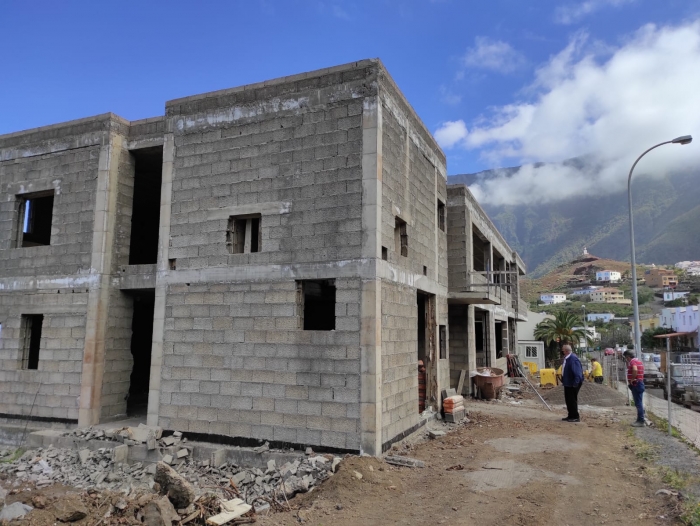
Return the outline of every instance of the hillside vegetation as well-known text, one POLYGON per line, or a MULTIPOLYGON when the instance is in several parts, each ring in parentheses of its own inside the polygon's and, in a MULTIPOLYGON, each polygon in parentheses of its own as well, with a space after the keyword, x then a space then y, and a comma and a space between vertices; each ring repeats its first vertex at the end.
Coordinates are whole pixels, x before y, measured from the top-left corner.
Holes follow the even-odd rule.
MULTIPOLYGON (((583 246, 606 261, 630 261, 628 211, 626 190, 610 194, 603 188, 600 195, 578 197, 544 204, 536 202, 514 206, 497 206, 482 204, 485 210, 513 249, 518 251, 528 267, 528 275, 537 278, 544 276, 550 271, 580 256, 583 246)), ((697 173, 674 174, 652 179, 639 172, 633 183, 633 199, 635 214, 635 236, 638 263, 672 264, 678 261, 700 259, 700 186, 697 173)), ((493 170, 475 174, 450 176, 447 182, 470 184, 493 176, 493 170)))

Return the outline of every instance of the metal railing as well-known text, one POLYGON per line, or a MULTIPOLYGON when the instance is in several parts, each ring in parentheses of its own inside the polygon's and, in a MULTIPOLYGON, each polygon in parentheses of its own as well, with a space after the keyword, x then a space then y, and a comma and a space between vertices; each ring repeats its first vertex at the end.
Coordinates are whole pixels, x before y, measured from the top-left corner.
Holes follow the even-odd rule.
MULTIPOLYGON (((492 295, 502 304, 508 299, 516 317, 521 309, 521 301, 519 295, 519 276, 517 271, 492 271, 469 271, 469 285, 465 286, 466 292, 472 292, 485 291, 492 295), (506 299, 505 294, 511 296, 506 299)), ((527 305, 523 302, 523 306, 527 311, 527 305)))

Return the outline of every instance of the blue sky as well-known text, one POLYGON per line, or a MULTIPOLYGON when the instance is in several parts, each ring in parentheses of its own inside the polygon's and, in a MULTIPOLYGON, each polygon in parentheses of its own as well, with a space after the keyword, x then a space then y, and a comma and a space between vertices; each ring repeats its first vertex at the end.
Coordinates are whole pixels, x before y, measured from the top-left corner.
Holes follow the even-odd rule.
MULTIPOLYGON (((342 1, 324 0, 170 1, 72 2, 9 0, 3 4, 0 46, 6 53, 0 80, 0 134, 111 111, 131 120, 161 115, 168 99, 254 82, 371 57, 380 58, 432 133, 436 132, 448 156, 448 173, 457 174, 539 160, 552 161, 590 152, 598 144, 585 136, 578 144, 576 137, 559 147, 551 136, 543 137, 550 150, 525 147, 524 136, 535 137, 552 122, 539 117, 538 125, 521 126, 524 109, 546 108, 542 101, 545 95, 566 93, 566 78, 575 77, 586 59, 594 62, 587 82, 632 45, 646 49, 643 38, 659 40, 663 28, 679 29, 700 19, 700 3, 676 0, 563 0, 527 2, 520 0, 394 0, 342 1), (567 63, 562 73, 557 61, 567 63)), ((553 122, 556 126, 573 130, 614 110, 601 109, 580 117, 581 122, 553 122)), ((692 68, 695 56, 677 58, 692 68)), ((580 104, 590 107, 597 105, 583 95, 580 104)), ((651 42, 649 56, 659 50, 651 42)), ((617 90, 611 80, 606 89, 617 90)), ((676 60, 672 54, 662 60, 676 60)), ((646 83, 643 77, 632 82, 646 83)))

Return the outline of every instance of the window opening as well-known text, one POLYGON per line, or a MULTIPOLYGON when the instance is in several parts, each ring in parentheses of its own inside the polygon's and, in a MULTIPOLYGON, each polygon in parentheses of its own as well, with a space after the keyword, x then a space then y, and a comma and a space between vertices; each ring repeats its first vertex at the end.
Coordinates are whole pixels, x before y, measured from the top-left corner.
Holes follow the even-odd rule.
POLYGON ((531 358, 537 358, 537 347, 535 346, 526 346, 526 357, 531 358))
POLYGON ((408 243, 407 226, 406 222, 397 217, 395 220, 395 248, 396 252, 401 254, 401 256, 408 257, 408 243))
POLYGON ((35 194, 18 196, 19 206, 19 218, 18 222, 20 226, 17 238, 17 246, 22 247, 43 246, 50 245, 51 232, 54 197, 53 190, 49 193, 35 194))
POLYGON ((38 369, 41 335, 44 315, 40 314, 34 315, 22 315, 21 320, 22 369, 27 370, 34 370, 38 369))
POLYGON ((439 357, 441 359, 447 359, 447 355, 446 351, 447 345, 446 325, 439 325, 439 336, 440 340, 439 357))
POLYGON ((147 411, 150 377, 151 356, 155 298, 155 291, 142 291, 133 296, 133 306, 131 332, 132 330, 130 349, 133 360, 127 403, 127 416, 145 415, 147 411))
POLYGON ((129 265, 157 264, 161 194, 163 155, 163 146, 140 149, 130 151, 134 162, 134 179, 129 256, 129 265))
POLYGON ((254 253, 261 251, 262 243, 261 214, 256 215, 240 216, 231 216, 229 218, 226 236, 226 242, 229 253, 233 254, 254 253))
POLYGON ((297 282, 298 299, 301 315, 301 325, 304 330, 317 330, 328 331, 335 330, 335 315, 336 289, 334 280, 305 280, 297 282))
POLYGON ((382 259, 386 261, 387 259, 388 261, 388 251, 387 247, 382 246, 382 259))
POLYGON ((427 276, 427 266, 423 266, 423 275, 426 276, 427 276))
POLYGON ((437 210, 438 212, 438 226, 440 230, 444 232, 445 230, 445 204, 438 200, 437 210))

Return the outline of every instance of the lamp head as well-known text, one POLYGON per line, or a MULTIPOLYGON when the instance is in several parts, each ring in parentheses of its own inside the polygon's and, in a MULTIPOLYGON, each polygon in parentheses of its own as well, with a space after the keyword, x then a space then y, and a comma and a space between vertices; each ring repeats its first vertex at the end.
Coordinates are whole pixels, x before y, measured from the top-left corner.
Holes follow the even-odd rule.
POLYGON ((684 135, 686 136, 681 136, 674 139, 671 142, 675 144, 679 144, 684 145, 688 144, 692 142, 692 136, 690 135, 684 135))

